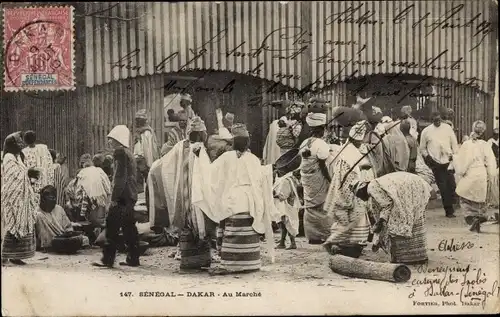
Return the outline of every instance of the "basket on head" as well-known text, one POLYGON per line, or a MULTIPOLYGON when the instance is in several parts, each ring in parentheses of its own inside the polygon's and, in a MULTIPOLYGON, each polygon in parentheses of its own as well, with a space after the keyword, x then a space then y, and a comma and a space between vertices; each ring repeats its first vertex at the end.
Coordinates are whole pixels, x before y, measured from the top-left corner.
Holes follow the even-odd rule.
POLYGON ((278 158, 275 164, 275 168, 280 171, 286 174, 297 169, 300 166, 302 158, 299 154, 299 150, 297 147, 286 152, 278 158))

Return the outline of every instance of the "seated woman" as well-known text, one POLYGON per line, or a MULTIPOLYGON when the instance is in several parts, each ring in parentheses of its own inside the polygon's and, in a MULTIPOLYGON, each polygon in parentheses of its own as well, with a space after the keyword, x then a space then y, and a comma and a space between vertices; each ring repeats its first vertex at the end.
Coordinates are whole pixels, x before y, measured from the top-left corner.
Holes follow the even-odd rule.
MULTIPOLYGON (((38 210, 36 214, 36 220, 35 227, 37 246, 37 250, 46 250, 53 249, 53 251, 58 252, 59 250, 51 248, 53 247, 52 243, 55 237, 66 235, 70 232, 73 232, 73 226, 62 207, 56 204, 57 198, 57 192, 55 187, 51 185, 48 185, 41 190, 40 201, 38 210)), ((88 238, 82 235, 76 235, 81 242, 81 246, 88 246, 89 242, 88 238)))
POLYGON ((431 187, 427 182, 417 175, 406 172, 394 172, 375 179, 370 182, 360 182, 353 185, 352 189, 357 197, 365 201, 371 200, 371 212, 375 222, 374 228, 373 251, 382 248, 391 254, 391 263, 420 264, 427 262, 425 227, 425 209, 430 197, 431 187))
POLYGON ((97 237, 99 229, 104 227, 111 190, 111 185, 108 176, 102 169, 94 166, 90 154, 84 154, 79 161, 82 168, 78 173, 75 179, 70 182, 66 190, 67 200, 67 208, 71 216, 70 219, 73 221, 78 221, 82 219, 89 221, 97 237))

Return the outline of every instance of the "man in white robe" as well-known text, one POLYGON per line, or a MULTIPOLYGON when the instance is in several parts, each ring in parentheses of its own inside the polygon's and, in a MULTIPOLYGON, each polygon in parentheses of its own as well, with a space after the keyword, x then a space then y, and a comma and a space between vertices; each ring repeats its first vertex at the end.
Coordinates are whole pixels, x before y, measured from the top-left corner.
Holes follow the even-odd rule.
POLYGON ((225 274, 235 272, 247 272, 259 270, 261 265, 260 252, 260 234, 266 233, 267 245, 273 262, 274 242, 271 224, 271 214, 275 213, 272 192, 272 165, 261 166, 259 159, 248 150, 250 141, 248 132, 244 124, 235 124, 232 128, 232 133, 234 137, 233 146, 233 151, 226 152, 213 162, 211 178, 212 186, 212 212, 219 220, 224 220, 224 227, 221 254, 221 266, 213 268, 209 273, 214 274, 225 274))

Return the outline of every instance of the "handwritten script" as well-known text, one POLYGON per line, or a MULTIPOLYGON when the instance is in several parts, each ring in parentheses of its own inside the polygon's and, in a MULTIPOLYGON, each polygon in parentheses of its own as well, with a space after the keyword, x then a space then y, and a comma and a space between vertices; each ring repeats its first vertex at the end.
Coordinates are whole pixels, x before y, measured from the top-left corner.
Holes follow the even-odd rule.
POLYGON ((413 302, 413 306, 476 306, 485 308, 487 301, 491 298, 495 298, 499 295, 500 287, 497 279, 490 279, 484 271, 480 268, 473 268, 469 265, 465 266, 440 266, 433 268, 424 265, 417 268, 418 277, 413 278, 411 282, 412 290, 408 296, 413 302))

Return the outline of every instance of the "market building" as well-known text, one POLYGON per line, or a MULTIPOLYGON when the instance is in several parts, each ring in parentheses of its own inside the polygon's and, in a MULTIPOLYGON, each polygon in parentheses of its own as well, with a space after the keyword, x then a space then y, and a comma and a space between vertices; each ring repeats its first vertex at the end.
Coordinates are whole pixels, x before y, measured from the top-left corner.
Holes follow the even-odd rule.
POLYGON ((165 122, 165 111, 181 91, 192 94, 194 110, 204 118, 210 131, 216 127, 215 109, 219 107, 236 115, 236 121, 248 123, 252 139, 252 151, 260 156, 269 124, 277 114, 269 103, 276 99, 305 99, 317 95, 329 101, 329 116, 333 107, 353 105, 357 96, 375 98, 375 103, 387 114, 396 116, 403 105, 412 105, 418 119, 426 121, 431 111, 445 107, 455 110, 454 123, 459 137, 469 132, 472 122, 478 119, 485 120, 490 133, 494 123, 494 101, 497 64, 497 5, 491 0, 465 1, 308 1, 288 2, 283 1, 143 3, 75 3, 75 42, 76 90, 69 92, 11 93, 2 92, 2 138, 14 130, 34 129, 42 141, 66 154, 74 166, 78 156, 86 152, 94 153, 105 148, 106 135, 115 124, 126 124, 132 128, 134 113, 143 107, 149 110, 151 124, 161 141, 168 126, 165 122))

